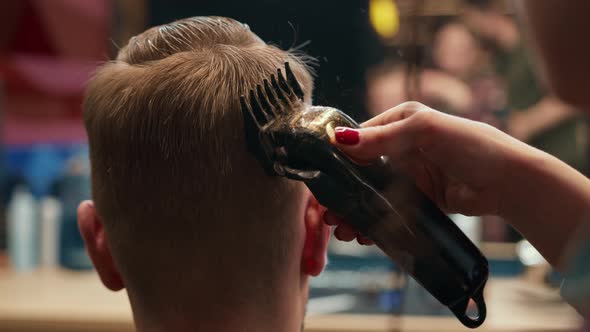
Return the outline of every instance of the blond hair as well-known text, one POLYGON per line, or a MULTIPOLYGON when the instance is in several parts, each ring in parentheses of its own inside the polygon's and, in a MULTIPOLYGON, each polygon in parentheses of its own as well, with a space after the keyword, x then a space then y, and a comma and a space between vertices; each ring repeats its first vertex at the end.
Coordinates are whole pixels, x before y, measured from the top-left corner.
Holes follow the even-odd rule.
POLYGON ((150 29, 134 38, 119 52, 117 60, 102 67, 89 84, 84 103, 84 117, 89 139, 92 173, 93 198, 104 225, 115 260, 129 291, 146 303, 164 295, 157 288, 174 279, 176 292, 165 291, 179 301, 188 294, 183 289, 205 285, 204 294, 210 290, 222 303, 224 298, 257 297, 271 289, 285 264, 284 255, 293 245, 290 235, 296 226, 293 221, 297 197, 301 197, 301 186, 284 179, 266 176, 258 162, 246 151, 239 97, 288 61, 309 97, 312 86, 312 78, 305 65, 297 56, 264 43, 245 25, 232 19, 219 17, 193 17, 150 29))

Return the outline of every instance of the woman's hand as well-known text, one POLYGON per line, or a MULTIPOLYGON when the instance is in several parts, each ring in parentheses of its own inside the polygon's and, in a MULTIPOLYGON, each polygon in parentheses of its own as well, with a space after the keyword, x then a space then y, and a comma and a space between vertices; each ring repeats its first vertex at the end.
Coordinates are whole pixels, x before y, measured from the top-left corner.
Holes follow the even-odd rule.
MULTIPOLYGON (((397 165, 415 180, 416 184, 444 211, 450 213, 460 213, 468 215, 501 214, 506 191, 506 187, 510 185, 513 175, 509 164, 520 154, 526 154, 528 150, 534 150, 523 143, 488 125, 441 113, 416 102, 407 102, 385 112, 363 124, 362 129, 336 128, 336 145, 354 160, 361 162, 369 162, 383 155, 389 156, 391 162, 397 165)), ((340 226, 335 231, 336 238, 350 242, 358 233, 346 224, 341 224, 338 217, 328 211, 325 218, 327 223, 340 226)), ((371 242, 361 237, 359 243, 364 244, 371 242)))
MULTIPOLYGON (((440 113, 416 102, 408 102, 389 110, 363 124, 362 129, 336 128, 335 144, 355 161, 368 162, 386 154, 409 175, 414 178, 416 183, 442 210, 470 215, 498 215, 508 221, 530 241, 552 265, 560 267, 562 255, 572 237, 590 218, 590 180, 563 162, 512 137, 488 125, 440 113)), ((334 235, 338 238, 349 242, 359 234, 337 216, 327 212, 324 219, 329 224, 338 225, 334 235)), ((359 237, 359 243, 368 244, 369 240, 359 237)))

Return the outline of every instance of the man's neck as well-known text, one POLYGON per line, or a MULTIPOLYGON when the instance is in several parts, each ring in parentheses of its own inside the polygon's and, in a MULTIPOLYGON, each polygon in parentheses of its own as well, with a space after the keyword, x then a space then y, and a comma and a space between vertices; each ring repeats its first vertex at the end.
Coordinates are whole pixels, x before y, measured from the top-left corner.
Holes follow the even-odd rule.
POLYGON ((219 305, 213 301, 196 302, 185 308, 176 304, 171 304, 158 312, 154 313, 137 311, 137 306, 133 306, 135 324, 138 332, 199 331, 224 332, 228 331, 261 332, 301 332, 305 310, 305 304, 307 300, 307 284, 304 291, 285 288, 283 294, 276 294, 275 300, 265 305, 256 299, 248 300, 232 309, 219 305))
POLYGON ((225 317, 213 320, 209 317, 203 317, 197 314, 192 316, 188 320, 186 316, 180 319, 168 320, 168 321, 155 324, 143 324, 140 320, 136 320, 137 332, 194 331, 231 332, 237 331, 251 332, 273 332, 277 331, 294 332, 301 332, 302 319, 294 320, 295 315, 290 316, 283 314, 272 317, 269 315, 255 317, 246 313, 231 313, 225 317))

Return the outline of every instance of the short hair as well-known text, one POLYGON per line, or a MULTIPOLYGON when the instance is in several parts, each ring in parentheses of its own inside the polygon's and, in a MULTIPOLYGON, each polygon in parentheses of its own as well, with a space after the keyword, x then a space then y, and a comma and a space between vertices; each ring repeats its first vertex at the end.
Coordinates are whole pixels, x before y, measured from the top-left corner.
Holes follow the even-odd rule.
POLYGON ((114 258, 129 291, 145 301, 160 296, 158 283, 174 280, 175 300, 182 301, 182 296, 188 296, 185 286, 205 285, 221 303, 225 297, 260 297, 263 288, 271 289, 286 263, 285 256, 294 244, 290 237, 296 226, 292 220, 303 190, 300 184, 282 178, 266 176, 258 162, 246 150, 239 98, 288 61, 307 94, 311 95, 312 77, 302 57, 266 44, 244 24, 232 19, 220 17, 195 17, 152 28, 133 38, 120 50, 116 61, 104 65, 89 83, 84 102, 84 120, 88 135, 92 172, 92 194, 99 215, 103 220, 114 258))

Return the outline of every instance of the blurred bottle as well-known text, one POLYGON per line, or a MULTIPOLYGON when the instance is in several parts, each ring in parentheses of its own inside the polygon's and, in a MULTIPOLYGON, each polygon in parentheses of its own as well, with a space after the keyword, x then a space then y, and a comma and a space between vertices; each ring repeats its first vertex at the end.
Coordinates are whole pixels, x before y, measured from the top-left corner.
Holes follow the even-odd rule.
POLYGON ((63 158, 60 154, 58 145, 45 143, 43 144, 36 144, 25 150, 30 158, 23 164, 22 171, 24 176, 32 194, 37 203, 38 209, 38 237, 37 248, 38 261, 40 265, 46 268, 56 267, 57 263, 58 239, 58 217, 56 214, 59 209, 57 200, 52 199, 48 196, 52 182, 63 172, 64 164, 63 158))
MULTIPOLYGON (((6 250, 6 213, 4 201, 3 197, 0 197, 0 269, 5 265, 7 261, 6 250)), ((0 181, 0 192, 2 192, 4 184, 1 178, 0 181)), ((0 171, 0 177, 2 177, 1 169, 0 171)))
POLYGON ((67 169, 64 175, 55 185, 54 193, 61 203, 61 220, 59 226, 59 261, 60 265, 66 268, 77 270, 91 269, 92 265, 86 251, 84 243, 79 231, 77 223, 77 208, 80 201, 91 198, 89 165, 87 153, 82 153, 69 160, 67 169))
POLYGON ((461 214, 452 214, 448 216, 453 220, 453 221, 461 230, 475 245, 479 247, 481 242, 482 236, 482 232, 481 217, 466 216, 461 214))
POLYGON ((0 268, 6 263, 6 210, 5 210, 7 199, 7 173, 4 157, 4 153, 3 130, 2 132, 3 124, 2 120, 4 112, 4 81, 0 76, 0 268))
POLYGON ((47 196, 40 201, 40 246, 41 250, 40 255, 40 263, 43 268, 52 268, 58 266, 59 231, 60 227, 59 227, 61 216, 61 204, 55 197, 47 196))
POLYGON ((10 261, 13 268, 17 271, 31 271, 36 267, 38 259, 38 231, 36 202, 28 188, 24 185, 19 185, 13 193, 12 198, 7 208, 7 217, 8 249, 10 261))

